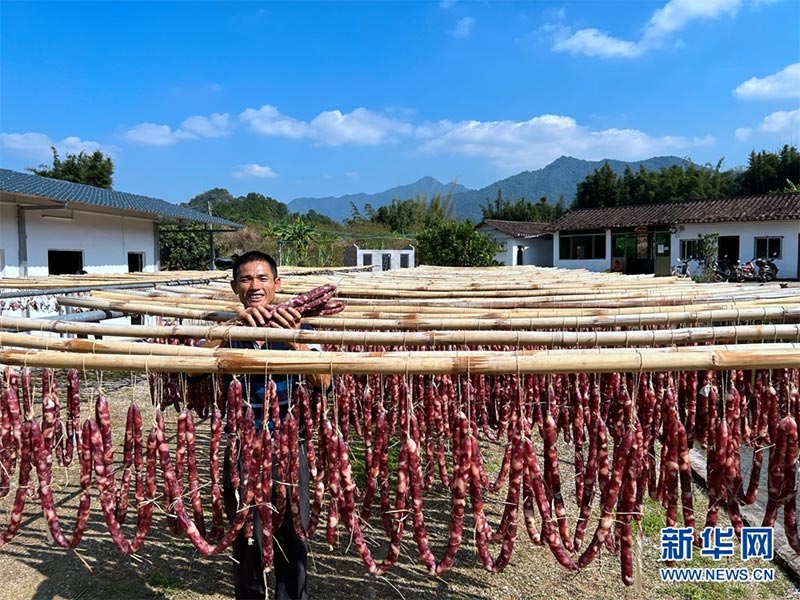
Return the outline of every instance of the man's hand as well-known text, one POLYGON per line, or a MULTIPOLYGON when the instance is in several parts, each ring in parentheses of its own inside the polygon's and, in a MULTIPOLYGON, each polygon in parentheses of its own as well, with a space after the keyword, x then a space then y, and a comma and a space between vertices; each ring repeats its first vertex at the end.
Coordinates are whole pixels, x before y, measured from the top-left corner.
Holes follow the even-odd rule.
POLYGON ((238 311, 234 320, 234 324, 256 327, 263 326, 271 319, 274 309, 270 306, 257 305, 245 308, 238 311))
MULTIPOLYGON (((300 329, 302 319, 302 315, 296 308, 290 307, 283 307, 279 308, 269 305, 257 305, 259 306, 248 307, 241 310, 237 313, 236 320, 237 324, 255 327, 267 326, 272 328, 291 329, 300 329)), ((286 342, 287 346, 293 350, 308 350, 307 344, 292 342, 286 342)))

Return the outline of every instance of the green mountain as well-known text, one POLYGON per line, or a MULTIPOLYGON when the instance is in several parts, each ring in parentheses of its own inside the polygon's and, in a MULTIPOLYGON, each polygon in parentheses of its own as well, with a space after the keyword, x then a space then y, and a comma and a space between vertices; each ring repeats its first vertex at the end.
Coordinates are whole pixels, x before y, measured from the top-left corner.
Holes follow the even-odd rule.
POLYGON ((405 200, 421 196, 429 198, 436 194, 446 195, 450 193, 455 194, 469 189, 464 186, 454 183, 443 184, 434 178, 426 176, 411 184, 394 187, 379 193, 372 194, 360 193, 334 197, 311 198, 305 197, 293 199, 288 204, 289 212, 305 214, 310 209, 340 222, 352 216, 351 203, 357 207, 362 213, 366 204, 370 204, 375 210, 381 206, 390 204, 395 199, 405 200))
POLYGON ((674 156, 654 157, 646 160, 629 162, 616 160, 589 161, 563 156, 541 169, 522 172, 477 190, 471 190, 455 183, 443 184, 432 177, 425 177, 409 185, 395 187, 376 194, 359 193, 337 197, 309 198, 296 198, 288 203, 289 211, 303 214, 312 209, 319 213, 339 221, 349 218, 352 212, 351 203, 363 212, 364 206, 369 203, 374 209, 389 204, 395 199, 406 200, 421 195, 429 198, 436 193, 444 195, 452 192, 454 201, 454 217, 479 222, 482 216, 480 208, 488 199, 493 201, 496 197, 498 190, 502 190, 503 197, 511 201, 523 198, 536 203, 543 195, 554 205, 562 196, 568 208, 575 196, 578 183, 607 162, 616 173, 622 174, 627 166, 637 172, 641 166, 656 172, 675 165, 686 165, 690 161, 674 156))
POLYGON ((535 171, 525 171, 480 189, 461 192, 454 195, 456 217, 479 222, 482 217, 480 206, 486 204, 487 199, 495 200, 499 189, 506 200, 515 201, 521 197, 534 203, 544 196, 554 205, 562 196, 565 204, 568 208, 576 195, 577 184, 606 162, 618 174, 622 174, 628 165, 635 172, 642 166, 648 170, 656 172, 675 165, 686 165, 689 161, 674 156, 656 157, 641 161, 630 162, 614 160, 589 161, 563 156, 548 165, 535 171))

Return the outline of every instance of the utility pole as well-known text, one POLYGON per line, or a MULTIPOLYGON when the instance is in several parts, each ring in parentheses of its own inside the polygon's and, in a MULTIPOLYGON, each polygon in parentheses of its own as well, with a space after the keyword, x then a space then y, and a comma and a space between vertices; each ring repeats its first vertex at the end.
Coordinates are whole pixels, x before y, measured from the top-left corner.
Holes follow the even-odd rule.
MULTIPOLYGON (((216 270, 215 258, 214 235, 213 226, 211 223, 207 223, 206 226, 208 232, 210 251, 210 270, 216 270)), ((207 200, 207 211, 209 216, 213 216, 211 211, 210 200, 207 200)))

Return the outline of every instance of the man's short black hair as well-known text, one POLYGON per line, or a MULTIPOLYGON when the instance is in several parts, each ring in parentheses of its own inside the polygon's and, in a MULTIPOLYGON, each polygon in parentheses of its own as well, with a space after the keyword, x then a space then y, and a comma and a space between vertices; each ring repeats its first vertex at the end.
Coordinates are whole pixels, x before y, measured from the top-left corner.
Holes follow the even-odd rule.
POLYGON ((235 280, 237 279, 240 267, 245 264, 253 262, 264 262, 268 263, 273 274, 273 277, 277 279, 278 275, 278 268, 275 259, 270 255, 260 251, 254 250, 237 257, 232 266, 233 278, 235 280))

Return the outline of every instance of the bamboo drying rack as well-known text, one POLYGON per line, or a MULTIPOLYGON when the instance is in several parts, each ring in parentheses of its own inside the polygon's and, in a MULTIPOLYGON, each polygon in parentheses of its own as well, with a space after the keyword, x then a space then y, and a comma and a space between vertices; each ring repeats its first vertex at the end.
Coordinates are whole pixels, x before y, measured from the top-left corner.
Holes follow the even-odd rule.
POLYGON ((160 287, 147 292, 94 291, 90 297, 59 297, 62 306, 107 310, 203 323, 199 325, 137 326, 0 318, 0 364, 81 368, 85 369, 211 373, 532 373, 800 367, 800 290, 771 285, 756 288, 733 284, 696 284, 688 280, 527 267, 470 270, 424 267, 387 273, 338 272, 304 275, 299 272, 282 272, 284 297, 333 281, 347 307, 340 316, 307 318, 315 331, 290 331, 219 324, 234 317, 238 304, 225 280, 195 285, 160 287), (145 339, 165 337, 317 343, 338 347, 402 347, 403 351, 343 352, 272 352, 204 348, 112 340, 56 339, 59 334, 145 339), (509 347, 507 351, 452 349, 467 346, 509 347), (18 333, 49 333, 51 338, 18 333))

